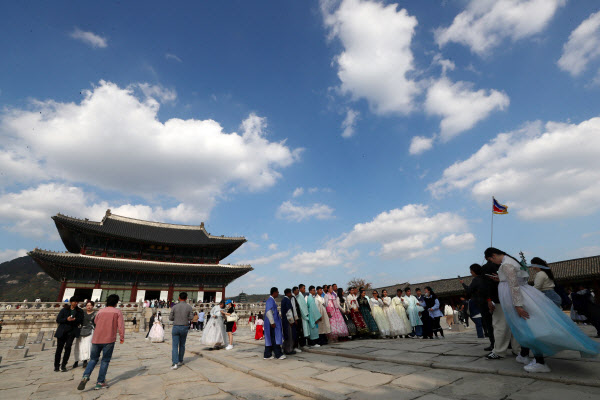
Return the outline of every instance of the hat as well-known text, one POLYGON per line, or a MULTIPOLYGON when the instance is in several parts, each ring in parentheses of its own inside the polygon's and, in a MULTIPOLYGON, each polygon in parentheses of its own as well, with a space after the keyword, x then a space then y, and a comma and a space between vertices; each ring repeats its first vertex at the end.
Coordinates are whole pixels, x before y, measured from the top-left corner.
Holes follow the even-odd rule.
POLYGON ((231 299, 227 300, 226 300, 225 304, 227 305, 233 302, 232 301, 231 299))

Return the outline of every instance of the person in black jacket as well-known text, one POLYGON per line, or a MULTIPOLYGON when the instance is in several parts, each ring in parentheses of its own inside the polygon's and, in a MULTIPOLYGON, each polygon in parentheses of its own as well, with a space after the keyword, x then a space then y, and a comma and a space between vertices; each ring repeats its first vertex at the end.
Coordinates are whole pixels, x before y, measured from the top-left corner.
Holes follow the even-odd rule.
MULTIPOLYGON (((465 290, 467 295, 470 299, 469 303, 469 307, 471 318, 476 325, 478 337, 483 337, 483 334, 488 328, 482 329, 483 321, 483 310, 487 310, 489 315, 489 312, 487 302, 488 294, 486 280, 482 275, 482 267, 478 264, 472 264, 470 267, 470 271, 473 278, 471 283, 468 287, 461 278, 460 282, 465 290), (476 316, 481 314, 481 318, 479 321, 476 316)), ((493 348, 493 338, 490 338, 491 345, 493 348)), ((491 327, 491 315, 490 313, 489 324, 491 327)))
POLYGON ((493 263, 488 261, 487 263, 482 266, 482 273, 484 292, 488 298, 485 299, 487 304, 482 306, 480 310, 482 315, 482 323, 484 330, 490 341, 491 345, 483 350, 487 351, 492 351, 494 347, 495 342, 493 326, 493 317, 494 303, 499 304, 500 302, 498 296, 498 287, 499 283, 489 278, 489 275, 494 275, 498 273, 499 265, 493 263))
POLYGON ((54 335, 57 339, 57 343, 54 366, 55 367, 54 371, 56 372, 60 371, 65 372, 67 371, 66 366, 69 360, 70 355, 73 342, 80 334, 80 326, 82 325, 84 318, 84 313, 78 306, 78 302, 75 297, 71 297, 70 303, 65 305, 58 315, 56 321, 59 325, 54 335), (61 362, 61 356, 64 348, 64 355, 61 362))

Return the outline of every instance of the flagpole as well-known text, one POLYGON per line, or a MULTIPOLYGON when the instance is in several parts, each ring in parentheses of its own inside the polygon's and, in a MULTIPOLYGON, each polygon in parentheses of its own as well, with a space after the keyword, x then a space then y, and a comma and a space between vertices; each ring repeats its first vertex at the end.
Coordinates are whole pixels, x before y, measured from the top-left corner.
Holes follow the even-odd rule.
MULTIPOLYGON (((494 211, 493 213, 493 208, 492 206, 491 221, 491 236, 490 247, 493 247, 493 219, 494 211)), ((493 199, 494 201, 494 198, 493 199)))

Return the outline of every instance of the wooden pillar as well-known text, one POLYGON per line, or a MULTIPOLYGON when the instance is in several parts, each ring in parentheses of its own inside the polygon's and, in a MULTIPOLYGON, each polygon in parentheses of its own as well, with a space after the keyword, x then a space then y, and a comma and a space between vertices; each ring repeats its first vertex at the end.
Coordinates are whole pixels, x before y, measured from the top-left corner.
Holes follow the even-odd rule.
POLYGON ((60 302, 64 301, 63 300, 64 293, 66 288, 66 284, 67 284, 66 280, 63 280, 61 283, 59 291, 58 300, 56 301, 60 302))
POLYGON ((132 288, 130 297, 129 302, 135 302, 136 300, 138 287, 137 289, 137 281, 133 286, 132 288))
POLYGON ((169 287, 168 292, 167 300, 169 304, 170 306, 170 304, 173 300, 174 287, 172 283, 169 287))

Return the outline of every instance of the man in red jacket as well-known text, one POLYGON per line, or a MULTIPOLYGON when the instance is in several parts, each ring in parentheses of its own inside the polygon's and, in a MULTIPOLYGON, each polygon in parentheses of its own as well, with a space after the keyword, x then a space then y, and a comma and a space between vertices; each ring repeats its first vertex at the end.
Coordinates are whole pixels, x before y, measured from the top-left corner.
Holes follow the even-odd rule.
POLYGON ((93 334, 91 355, 90 360, 84 372, 83 377, 78 386, 78 390, 83 390, 90 376, 99 360, 100 354, 102 351, 102 357, 100 369, 95 390, 105 389, 109 387, 105 382, 106 375, 115 345, 117 332, 119 333, 120 339, 120 343, 124 344, 124 321, 122 313, 116 307, 119 301, 119 295, 113 294, 108 296, 106 303, 106 307, 100 310, 95 317, 95 329, 93 334))

